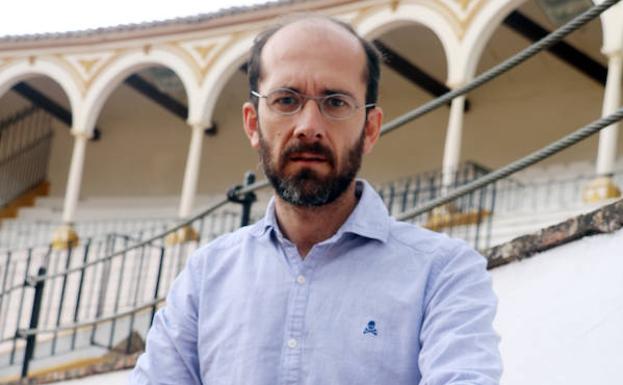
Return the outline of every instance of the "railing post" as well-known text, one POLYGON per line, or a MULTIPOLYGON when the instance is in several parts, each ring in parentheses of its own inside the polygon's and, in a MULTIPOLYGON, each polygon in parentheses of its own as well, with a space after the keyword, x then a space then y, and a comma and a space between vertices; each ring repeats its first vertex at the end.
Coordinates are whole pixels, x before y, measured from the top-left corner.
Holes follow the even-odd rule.
POLYGON ((230 189, 227 194, 229 200, 234 203, 238 203, 242 205, 242 212, 240 226, 243 227, 249 225, 250 221, 252 204, 257 200, 256 194, 254 192, 250 192, 246 193, 242 196, 238 196, 238 191, 245 187, 252 185, 255 181, 255 174, 249 171, 245 173, 244 184, 236 186, 230 189))
MULTIPOLYGON (((45 280, 39 280, 35 285, 35 291, 29 327, 30 330, 36 329, 38 325, 45 280)), ((30 362, 33 358, 36 341, 36 334, 28 334, 26 337, 26 345, 21 374, 21 378, 26 378, 28 374, 28 370, 30 362)), ((46 273, 46 267, 40 267, 38 271, 37 278, 45 277, 46 273)))

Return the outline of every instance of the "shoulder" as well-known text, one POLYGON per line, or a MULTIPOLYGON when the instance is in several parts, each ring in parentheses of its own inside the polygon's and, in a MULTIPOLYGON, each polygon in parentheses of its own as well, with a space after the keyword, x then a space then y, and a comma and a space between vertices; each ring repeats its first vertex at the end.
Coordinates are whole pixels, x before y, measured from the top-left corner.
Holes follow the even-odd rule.
POLYGON ((457 248, 464 246, 469 247, 464 241, 450 237, 445 234, 432 231, 424 228, 417 225, 392 219, 390 225, 389 242, 406 248, 410 248, 417 252, 431 254, 446 254, 457 248))
POLYGON ((461 259, 463 263, 467 259, 480 263, 484 263, 485 259, 467 243, 460 239, 452 238, 445 234, 432 231, 413 224, 398 221, 391 219, 390 232, 388 242, 395 248, 401 248, 412 252, 410 254, 429 261, 435 269, 439 269, 446 265, 452 264, 461 259))
POLYGON ((254 230, 255 224, 241 228, 229 233, 224 234, 197 248, 190 256, 187 263, 188 267, 196 274, 201 274, 206 268, 220 264, 227 261, 231 261, 236 255, 240 255, 242 249, 256 238, 254 230))

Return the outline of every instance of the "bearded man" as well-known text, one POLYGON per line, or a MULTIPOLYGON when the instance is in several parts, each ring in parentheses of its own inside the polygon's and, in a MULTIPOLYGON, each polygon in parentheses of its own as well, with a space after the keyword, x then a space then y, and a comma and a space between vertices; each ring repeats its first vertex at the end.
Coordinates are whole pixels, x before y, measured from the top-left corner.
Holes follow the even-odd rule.
POLYGON ((381 199, 366 181, 355 179, 363 156, 371 151, 379 137, 383 112, 377 105, 379 60, 374 48, 345 24, 325 17, 306 17, 271 28, 256 38, 249 64, 250 101, 243 106, 243 125, 252 147, 258 150, 261 164, 276 192, 261 221, 219 238, 197 251, 173 285, 164 308, 157 313, 147 339, 147 348, 130 377, 133 384, 223 384, 266 385, 290 384, 497 385, 501 372, 498 338, 492 327, 496 304, 484 258, 460 241, 391 219, 381 199))

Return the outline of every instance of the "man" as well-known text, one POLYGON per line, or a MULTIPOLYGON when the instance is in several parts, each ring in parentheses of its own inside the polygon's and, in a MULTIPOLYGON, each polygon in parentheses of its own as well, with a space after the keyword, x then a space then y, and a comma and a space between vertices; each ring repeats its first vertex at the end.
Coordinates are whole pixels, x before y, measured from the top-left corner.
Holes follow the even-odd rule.
POLYGON ((147 340, 147 351, 139 360, 130 380, 135 384, 243 384, 266 385, 289 384, 475 384, 498 384, 501 368, 496 336, 492 328, 496 302, 483 258, 462 242, 391 219, 377 193, 364 181, 354 179, 364 154, 370 153, 379 137, 383 111, 376 105, 380 64, 374 50, 347 26, 327 18, 309 16, 269 30, 257 38, 249 65, 251 101, 243 106, 244 129, 253 147, 258 150, 263 168, 277 193, 260 222, 221 237, 195 253, 172 287, 165 308, 157 314, 147 340))

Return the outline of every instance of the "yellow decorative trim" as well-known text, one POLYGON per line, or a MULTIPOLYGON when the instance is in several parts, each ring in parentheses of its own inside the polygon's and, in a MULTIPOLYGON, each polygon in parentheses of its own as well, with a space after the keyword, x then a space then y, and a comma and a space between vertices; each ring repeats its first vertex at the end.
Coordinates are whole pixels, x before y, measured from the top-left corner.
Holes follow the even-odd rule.
POLYGON ((199 238, 197 231, 190 225, 187 225, 182 227, 175 232, 171 233, 165 237, 165 245, 171 246, 184 243, 193 241, 197 241, 199 238))
POLYGON ((361 21, 367 17, 368 15, 374 11, 376 7, 371 6, 367 6, 362 8, 358 10, 354 17, 350 20, 350 25, 354 27, 355 27, 362 22, 361 21))
POLYGON ((463 38, 467 30, 479 12, 490 0, 459 0, 459 7, 464 11, 462 15, 458 14, 454 9, 443 1, 435 0, 430 0, 426 1, 421 1, 422 4, 436 10, 441 15, 446 17, 455 30, 459 39, 463 38), (473 2, 474 5, 470 7, 473 2))
POLYGON ((392 12, 396 12, 397 9, 400 4, 400 0, 390 0, 390 7, 392 11, 392 12))
POLYGON ((466 10, 471 0, 458 0, 460 5, 463 10, 466 10))
POLYGON ((58 250, 64 250, 76 247, 79 243, 79 237, 77 233, 71 225, 62 225, 54 231, 52 241, 52 245, 53 249, 58 250))
POLYGON ((602 177, 598 177, 589 183, 584 189, 582 194, 582 198, 585 203, 596 203, 615 198, 621 197, 621 189, 616 185, 611 177, 603 176, 602 177))
POLYGON ((427 221, 425 227, 431 230, 438 231, 442 229, 447 228, 464 225, 468 225, 480 223, 485 218, 492 214, 487 210, 473 210, 464 212, 460 211, 452 205, 448 204, 433 210, 429 216, 427 221))
POLYGON ((87 74, 91 71, 94 65, 100 61, 100 60, 98 57, 97 59, 87 60, 78 60, 78 62, 84 69, 87 74))
MULTIPOLYGON (((112 51, 112 55, 102 62, 103 58, 81 60, 81 59, 77 60, 78 64, 82 66, 85 70, 87 77, 84 77, 75 67, 75 63, 66 58, 72 55, 57 55, 57 59, 61 62, 63 66, 67 68, 72 76, 76 79, 81 86, 81 93, 83 97, 89 89, 96 78, 107 68, 127 51, 126 49, 117 49, 112 51), (91 73, 93 67, 99 62, 103 63, 91 73), (86 61, 87 63, 88 68, 84 66, 86 61)), ((93 54, 100 54, 105 55, 106 53, 97 52, 93 54)))
POLYGON ((216 44, 212 43, 213 44, 201 45, 193 46, 193 49, 198 53, 201 58, 205 60, 211 51, 215 48, 216 44))
POLYGON ((176 54, 179 55, 182 60, 187 63, 189 67, 194 73, 197 80, 198 85, 200 86, 203 80, 201 73, 201 68, 199 64, 191 54, 187 51, 186 47, 182 46, 183 42, 172 42, 166 45, 171 49, 177 51, 176 54))
POLYGON ((235 32, 230 35, 228 40, 217 48, 214 54, 208 62, 202 67, 200 71, 201 79, 205 78, 208 71, 213 65, 227 49, 234 45, 240 38, 240 32, 235 32))
POLYGON ((37 57, 35 56, 29 56, 28 59, 28 61, 31 66, 34 65, 37 59, 37 57))
POLYGON ((145 55, 149 55, 149 53, 150 53, 152 49, 152 45, 151 44, 147 44, 143 46, 143 51, 145 55))

